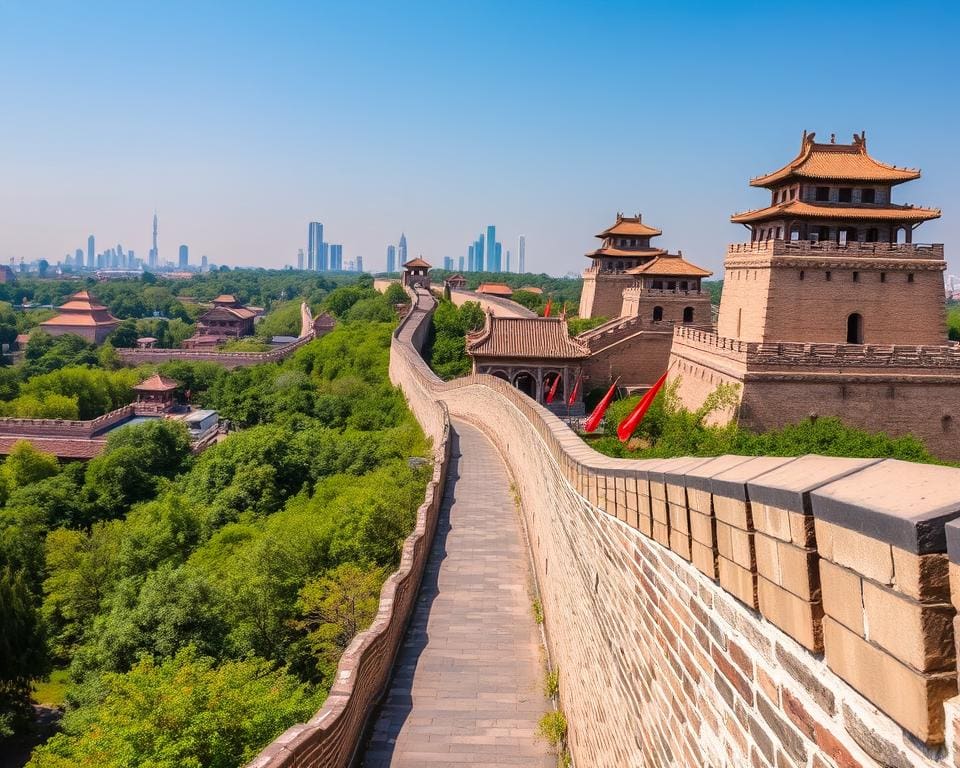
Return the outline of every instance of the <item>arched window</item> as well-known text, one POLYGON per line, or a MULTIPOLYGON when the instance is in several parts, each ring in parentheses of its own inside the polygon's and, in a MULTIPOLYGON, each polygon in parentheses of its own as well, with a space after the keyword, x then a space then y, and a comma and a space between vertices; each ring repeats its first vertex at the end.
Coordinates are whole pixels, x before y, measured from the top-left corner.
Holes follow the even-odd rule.
POLYGON ((690 306, 684 308, 683 313, 683 323, 692 323, 694 319, 694 308, 690 306))
POLYGON ((653 321, 662 321, 663 317, 663 309, 660 305, 653 308, 653 321))
POLYGON ((528 372, 520 372, 514 377, 513 386, 528 396, 532 398, 536 398, 536 379, 528 372))
POLYGON ((852 344, 863 344, 863 317, 858 313, 851 313, 847 319, 847 343, 852 344))
POLYGON ((902 244, 906 243, 906 229, 902 227, 899 227, 896 232, 896 241, 898 244, 902 244))

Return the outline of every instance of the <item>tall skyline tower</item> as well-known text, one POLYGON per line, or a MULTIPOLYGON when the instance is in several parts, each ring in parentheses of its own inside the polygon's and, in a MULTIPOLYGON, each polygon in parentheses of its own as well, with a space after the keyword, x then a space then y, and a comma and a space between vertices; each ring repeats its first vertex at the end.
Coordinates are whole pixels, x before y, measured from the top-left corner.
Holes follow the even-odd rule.
POLYGON ((495 225, 488 225, 486 231, 486 243, 487 271, 492 272, 500 272, 498 263, 497 265, 496 242, 496 229, 495 225))
MULTIPOLYGON (((95 268, 95 238, 93 234, 88 236, 87 243, 87 259, 86 266, 89 268, 95 268)), ((81 264, 77 266, 84 266, 81 264)))
POLYGON ((518 270, 521 274, 526 272, 525 257, 525 235, 520 235, 518 242, 518 270))
POLYGON ((179 247, 179 269, 187 269, 189 262, 189 255, 188 246, 182 243, 179 247))
POLYGON ((312 271, 321 271, 321 263, 323 240, 323 224, 319 222, 310 222, 308 226, 308 269, 312 271))
POLYGON ((474 253, 475 271, 481 272, 484 271, 484 236, 481 234, 476 242, 474 246, 474 253))
POLYGON ((356 266, 357 272, 361 272, 362 273, 364 271, 363 262, 362 256, 358 256, 356 260, 356 266))
POLYGON ((386 252, 386 269, 387 273, 392 273, 396 271, 396 247, 393 245, 388 245, 386 252))
POLYGON ((399 261, 399 266, 401 266, 408 261, 407 252, 407 241, 404 233, 402 232, 398 246, 398 251, 397 253, 399 261))
POLYGON ((502 244, 499 242, 495 242, 493 253, 493 269, 490 271, 498 272, 498 273, 502 271, 502 244))
POLYGON ((332 271, 341 271, 343 268, 343 263, 342 254, 343 248, 342 244, 329 244, 329 269, 332 271))
POLYGON ((156 210, 153 217, 152 240, 152 247, 149 253, 148 259, 148 263, 151 268, 157 268, 159 260, 158 245, 158 218, 156 210))
POLYGON ((507 250, 506 253, 506 272, 510 273, 511 269, 511 254, 509 250, 507 250))
POLYGON ((301 271, 304 269, 304 251, 302 248, 298 250, 298 254, 297 269, 301 271))
POLYGON ((467 251, 467 271, 473 272, 475 265, 475 245, 469 245, 467 251))

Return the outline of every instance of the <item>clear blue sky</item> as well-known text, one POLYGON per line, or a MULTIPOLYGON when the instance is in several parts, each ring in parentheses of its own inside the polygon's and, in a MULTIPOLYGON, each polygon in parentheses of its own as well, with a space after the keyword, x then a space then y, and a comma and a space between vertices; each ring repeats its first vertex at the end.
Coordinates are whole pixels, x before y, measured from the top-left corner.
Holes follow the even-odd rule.
POLYGON ((528 269, 559 274, 583 268, 585 251, 618 210, 644 213, 645 220, 663 229, 662 243, 719 272, 726 242, 743 239, 745 230, 728 223, 731 212, 763 205, 767 196, 747 186, 748 177, 776 168, 795 155, 803 128, 846 141, 864 128, 872 155, 886 162, 923 168, 922 180, 898 188, 895 200, 943 207, 943 219, 921 227, 919 241, 946 241, 953 272, 960 272, 960 9, 952 2, 569 2, 91 3, 0 0, 0 257, 61 258, 95 233, 99 250, 118 242, 146 256, 154 207, 160 212, 161 254, 172 259, 180 242, 217 263, 276 266, 294 262, 311 218, 324 222, 327 241, 343 242, 345 260, 362 254, 367 268, 382 268, 385 246, 406 232, 411 250, 438 264, 445 255, 457 256, 491 222, 515 257, 517 235, 527 235, 528 269))

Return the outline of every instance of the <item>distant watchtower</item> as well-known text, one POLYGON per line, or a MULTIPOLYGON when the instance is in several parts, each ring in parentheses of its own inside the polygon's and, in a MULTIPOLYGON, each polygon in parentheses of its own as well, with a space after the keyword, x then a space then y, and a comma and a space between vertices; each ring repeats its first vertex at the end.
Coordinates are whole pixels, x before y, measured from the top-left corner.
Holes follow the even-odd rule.
POLYGON ((429 290, 431 285, 431 279, 429 275, 429 271, 433 266, 420 257, 419 257, 403 263, 403 274, 402 279, 405 286, 410 287, 419 286, 429 290))
POLYGON ((725 263, 726 273, 718 323, 718 335, 749 342, 800 342, 870 344, 945 344, 942 246, 913 246, 913 230, 923 222, 940 216, 940 210, 892 203, 892 187, 920 177, 920 171, 880 163, 867 153, 865 134, 854 134, 852 144, 816 143, 814 134, 804 132, 799 155, 781 169, 751 180, 751 185, 771 190, 770 205, 730 217, 750 229, 750 243, 730 245, 725 263))
POLYGON ((591 259, 591 265, 584 271, 579 316, 584 318, 601 317, 615 318, 620 316, 623 302, 623 290, 634 285, 636 279, 626 271, 638 267, 667 252, 650 244, 651 239, 662 234, 661 230, 644 224, 639 213, 634 217, 627 217, 618 212, 615 224, 596 236, 603 241, 600 248, 585 255, 591 259))

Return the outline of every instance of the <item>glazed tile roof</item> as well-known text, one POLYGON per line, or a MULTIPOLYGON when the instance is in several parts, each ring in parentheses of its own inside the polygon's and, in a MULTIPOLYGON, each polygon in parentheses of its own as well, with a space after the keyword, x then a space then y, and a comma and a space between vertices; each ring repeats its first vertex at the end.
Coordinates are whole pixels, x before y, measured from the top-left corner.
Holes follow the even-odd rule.
POLYGON ((240 304, 239 300, 234 295, 230 294, 221 294, 212 300, 212 303, 217 304, 240 304))
POLYGON ((99 304, 84 290, 73 294, 67 302, 59 307, 59 314, 52 318, 40 323, 40 327, 81 327, 114 326, 119 325, 120 321, 111 315, 107 307, 99 304))
POLYGON ((154 374, 132 388, 137 391, 161 392, 170 391, 175 389, 180 385, 177 381, 159 374, 154 374))
POLYGON ((685 260, 678 254, 664 254, 653 259, 645 264, 626 270, 628 274, 643 276, 651 276, 684 277, 692 276, 697 277, 706 277, 712 275, 712 272, 701 268, 685 260))
POLYGON ((523 291, 539 295, 543 295, 543 291, 541 288, 534 286, 523 286, 518 289, 518 291, 523 291))
POLYGON ((635 217, 625 217, 618 213, 616 224, 595 236, 599 238, 605 238, 609 236, 635 236, 650 237, 662 234, 661 230, 642 223, 641 217, 639 214, 635 217))
POLYGON ((418 257, 408 261, 402 265, 405 268, 425 268, 429 269, 433 266, 420 257, 418 257))
POLYGON ((467 353, 476 357, 556 359, 581 359, 589 356, 590 350, 586 345, 570 337, 565 319, 561 317, 508 318, 495 316, 491 313, 487 313, 484 329, 467 336, 467 353))
POLYGON ((897 184, 918 178, 922 175, 918 169, 902 168, 879 162, 867 153, 865 134, 854 134, 853 144, 822 144, 814 142, 815 134, 804 132, 800 151, 796 158, 777 171, 751 179, 750 185, 762 187, 773 186, 793 177, 829 180, 871 181, 897 184))
POLYGON ((851 219, 887 221, 919 222, 941 217, 941 211, 936 209, 903 205, 888 205, 883 207, 808 203, 800 200, 793 200, 784 203, 733 215, 730 220, 734 223, 749 223, 787 216, 794 216, 800 218, 851 219))
POLYGON ((512 296, 513 292, 509 286, 503 283, 481 283, 476 290, 477 293, 482 293, 490 295, 507 297, 512 296))

